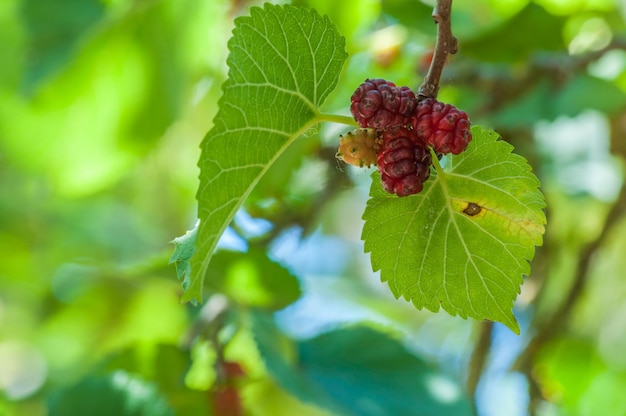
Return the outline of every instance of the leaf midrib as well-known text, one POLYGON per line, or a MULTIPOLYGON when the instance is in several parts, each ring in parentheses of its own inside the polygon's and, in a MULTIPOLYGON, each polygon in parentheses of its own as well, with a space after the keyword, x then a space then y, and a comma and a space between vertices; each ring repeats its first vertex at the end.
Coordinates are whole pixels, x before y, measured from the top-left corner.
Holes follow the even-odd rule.
MULTIPOLYGON (((305 132, 323 120, 323 115, 317 112, 316 115, 292 135, 288 137, 278 150, 272 157, 267 164, 263 164, 260 171, 253 179, 242 195, 231 199, 227 202, 221 205, 219 209, 223 208, 234 201, 234 205, 225 218, 233 218, 236 212, 247 198, 259 181, 275 162, 293 142, 305 132)), ((218 230, 205 239, 199 245, 203 249, 207 246, 206 240, 210 241, 208 248, 207 253, 213 253, 218 243, 218 236, 222 235, 230 223, 230 221, 223 221, 218 230)), ((212 256, 211 255, 203 257, 200 267, 199 276, 205 276, 209 264, 212 256)), ((193 296, 188 298, 188 294, 192 294, 193 290, 186 290, 183 296, 183 301, 190 300, 193 296)), ((211 217, 213 213, 208 213, 207 218, 211 217)), ((199 283, 204 281, 202 279, 198 279, 199 283)), ((236 168, 246 168, 242 166, 236 168)))
MULTIPOLYGON (((472 255, 464 239, 457 222, 455 215, 456 211, 452 207, 451 202, 451 198, 446 180, 448 173, 443 170, 434 152, 431 152, 433 157, 433 164, 437 172, 437 180, 441 186, 445 201, 445 209, 447 209, 450 217, 450 222, 453 224, 466 255, 468 261, 472 266, 479 277, 479 279, 485 290, 503 316, 507 316, 498 303, 496 298, 485 283, 485 278, 480 271, 478 267, 475 263, 472 255)), ((467 272, 467 261, 465 265, 464 277, 468 304, 476 317, 481 315, 475 310, 469 290, 469 284, 467 272)), ((444 257, 444 264, 447 264, 447 262, 444 257)), ((450 174, 450 176, 460 176, 458 175, 450 174)), ((494 266, 497 270, 502 271, 494 266)), ((460 312, 461 308, 457 308, 460 312)), ((448 297, 447 290, 445 290, 448 297)))

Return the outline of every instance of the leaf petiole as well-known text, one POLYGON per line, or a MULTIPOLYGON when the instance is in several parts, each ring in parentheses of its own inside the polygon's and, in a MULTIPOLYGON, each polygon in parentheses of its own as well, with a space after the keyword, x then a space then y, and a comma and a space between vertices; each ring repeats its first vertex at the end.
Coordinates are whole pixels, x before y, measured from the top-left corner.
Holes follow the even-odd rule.
POLYGON ((352 117, 340 115, 323 113, 319 113, 316 117, 318 121, 330 122, 342 124, 358 127, 358 125, 352 117))
POLYGON ((431 146, 427 146, 431 154, 432 163, 435 168, 438 177, 440 177, 443 181, 444 172, 437 154, 431 146))

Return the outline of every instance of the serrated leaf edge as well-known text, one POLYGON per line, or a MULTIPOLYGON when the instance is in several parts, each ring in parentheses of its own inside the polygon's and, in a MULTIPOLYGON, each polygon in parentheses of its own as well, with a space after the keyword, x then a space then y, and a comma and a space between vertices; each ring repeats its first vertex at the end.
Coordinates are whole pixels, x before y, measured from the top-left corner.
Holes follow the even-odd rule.
MULTIPOLYGON (((442 181, 442 190, 445 194, 446 206, 441 211, 437 218, 446 210, 451 214, 452 221, 457 230, 457 235, 461 236, 454 214, 458 214, 451 205, 451 199, 448 188, 445 184, 445 178, 448 176, 456 176, 477 181, 475 178, 464 175, 454 174, 454 170, 461 165, 452 165, 449 171, 445 171, 441 166, 433 153, 433 162, 436 172, 435 180, 426 184, 424 191, 423 198, 412 215, 407 228, 409 228, 415 216, 423 207, 429 193, 434 189, 438 181, 442 181)), ((539 212, 536 217, 537 223, 537 238, 531 238, 532 244, 532 253, 527 259, 524 255, 522 260, 526 265, 521 264, 519 259, 515 256, 512 256, 520 267, 529 273, 530 269, 530 263, 534 257, 535 251, 535 247, 542 245, 545 230, 546 218, 543 209, 546 205, 544 196, 538 207, 533 207, 528 204, 522 204, 517 198, 509 194, 513 198, 523 206, 530 212, 539 212)), ((512 156, 524 163, 524 170, 533 179, 534 191, 538 192, 542 195, 540 189, 540 182, 536 176, 532 173, 532 168, 522 156, 514 153, 514 147, 507 142, 502 140, 499 134, 489 130, 485 130, 478 126, 472 127, 473 134, 483 134, 487 133, 492 140, 480 145, 499 142, 510 158, 512 156)), ((463 314, 462 311, 450 310, 442 306, 435 310, 427 305, 420 305, 406 294, 398 292, 398 287, 389 278, 383 277, 383 273, 381 272, 381 282, 387 282, 396 300, 401 297, 410 302, 419 309, 425 308, 434 312, 438 312, 442 308, 452 316, 460 316, 467 319, 468 314, 463 314)), ((383 270, 377 259, 371 257, 373 247, 375 244, 366 237, 364 228, 361 238, 364 242, 364 251, 370 255, 373 272, 381 271, 383 270)), ((511 318, 506 322, 502 322, 518 335, 520 331, 519 325, 512 311, 516 299, 512 299, 510 303, 511 305, 511 313, 505 313, 496 301, 494 302, 502 314, 511 318)), ((371 207, 377 204, 374 200, 375 195, 371 193, 367 204, 371 207)), ((471 260, 465 240, 461 239, 464 249, 469 260, 471 260)), ((381 179, 376 171, 371 176, 373 181, 381 179)), ((396 266, 400 259, 400 253, 398 249, 394 263, 396 266)), ((499 191, 502 190, 490 184, 478 180, 479 183, 495 188, 499 191)), ((489 319, 475 312, 472 305, 474 316, 483 319, 489 319)), ((521 284, 517 284, 519 295, 521 288, 521 284)), ((531 232, 520 226, 519 228, 529 233, 531 232)), ((424 256, 422 260, 422 269, 426 257, 424 256)), ((367 222, 365 216, 365 210, 362 219, 367 222)), ((408 233, 404 233, 402 240, 403 241, 408 233)), ((496 214, 502 215, 493 210, 490 210, 496 214)), ((431 238, 426 245, 429 246, 431 238)), ((384 203, 384 199, 378 203, 384 203)), ((492 298, 491 292, 487 291, 492 298)), ((392 270, 396 269, 395 265, 392 270)), ((477 273, 481 275, 477 269, 477 273)), ((522 279, 523 272, 520 278, 522 279)))

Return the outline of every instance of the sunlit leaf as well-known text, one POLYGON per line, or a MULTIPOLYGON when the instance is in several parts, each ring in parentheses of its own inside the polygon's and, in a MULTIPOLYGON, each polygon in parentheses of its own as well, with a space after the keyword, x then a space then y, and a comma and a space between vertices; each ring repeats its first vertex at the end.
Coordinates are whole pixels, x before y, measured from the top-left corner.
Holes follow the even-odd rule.
POLYGON ((252 8, 250 16, 237 18, 229 47, 229 77, 223 87, 224 94, 219 103, 220 109, 214 121, 214 126, 204 139, 199 164, 201 171, 198 195, 200 224, 195 254, 192 260, 192 272, 190 284, 182 300, 201 300, 203 280, 210 260, 219 238, 248 194, 261 177, 290 143, 317 123, 319 115, 318 108, 335 86, 346 56, 344 40, 331 21, 312 10, 288 6, 267 5, 262 8, 252 8))
POLYGON ((301 294, 298 280, 284 267, 268 258, 266 251, 256 248, 252 248, 245 253, 233 251, 220 250, 215 254, 207 272, 207 284, 208 288, 224 293, 239 304, 275 310, 281 309, 297 300, 301 294))
POLYGON ((545 205, 543 196, 538 189, 539 181, 532 173, 525 159, 512 153, 512 146, 498 138, 496 133, 474 127, 472 131, 474 138, 465 153, 442 160, 444 167, 442 171, 434 173, 426 183, 422 192, 414 196, 399 198, 387 193, 381 188, 379 174, 374 174, 369 200, 363 217, 365 221, 362 235, 366 252, 370 252, 373 270, 380 270, 382 280, 387 282, 394 295, 409 300, 417 307, 437 311, 442 308, 453 315, 500 321, 519 334, 519 327, 512 311, 513 302, 519 292, 522 276, 530 273, 529 261, 534 257, 534 246, 541 245, 546 220, 542 209, 545 205))
POLYGON ((574 410, 579 400, 589 389, 591 382, 600 374, 608 368, 599 356, 592 343, 586 340, 564 338, 544 346, 538 354, 536 376, 537 380, 544 388, 545 393, 548 398, 557 398, 563 404, 574 410))

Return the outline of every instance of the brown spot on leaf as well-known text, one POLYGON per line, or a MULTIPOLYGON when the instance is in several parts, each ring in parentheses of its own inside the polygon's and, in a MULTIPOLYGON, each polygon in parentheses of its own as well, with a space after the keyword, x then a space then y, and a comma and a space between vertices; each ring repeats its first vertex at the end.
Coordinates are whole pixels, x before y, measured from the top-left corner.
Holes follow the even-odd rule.
POLYGON ((480 213, 482 209, 479 205, 470 202, 467 207, 463 210, 463 213, 467 214, 469 216, 474 216, 480 213))

